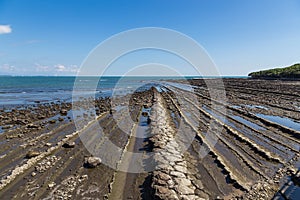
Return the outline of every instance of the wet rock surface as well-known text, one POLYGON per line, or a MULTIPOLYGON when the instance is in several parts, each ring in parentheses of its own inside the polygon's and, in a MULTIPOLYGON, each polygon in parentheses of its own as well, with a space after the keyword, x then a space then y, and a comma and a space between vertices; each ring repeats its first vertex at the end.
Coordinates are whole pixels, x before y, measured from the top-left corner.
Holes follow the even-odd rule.
POLYGON ((100 165, 102 161, 101 162, 101 158, 97 157, 89 157, 85 159, 84 163, 87 168, 94 168, 99 165, 100 165))
POLYGON ((26 154, 26 158, 28 158, 29 159, 37 156, 40 155, 40 152, 36 151, 30 151, 26 154))
MULTIPOLYGON (((63 102, 21 106, 0 109, 0 125, 3 132, 0 136, 0 199, 105 199, 114 197, 118 191, 123 199, 271 199, 279 193, 288 195, 288 186, 297 182, 300 140, 299 131, 294 125, 300 121, 300 95, 299 82, 279 81, 268 82, 268 81, 240 79, 224 79, 227 97, 226 113, 213 107, 208 89, 203 79, 189 81, 194 86, 194 92, 188 91, 181 81, 175 81, 179 85, 163 85, 158 91, 154 88, 117 99, 111 105, 111 99, 103 98, 95 100, 95 109, 90 111, 87 105, 92 99, 82 99, 74 104, 83 109, 73 118, 71 104, 63 102), (99 124, 103 128, 103 134, 123 151, 130 147, 131 151, 146 154, 150 152, 156 153, 151 157, 145 157, 141 164, 156 163, 154 171, 137 174, 119 172, 105 165, 102 156, 98 158, 90 153, 80 139, 80 135, 95 133, 99 124), (129 136, 119 128, 120 124, 128 124, 130 120, 144 128, 147 127, 147 137, 140 140, 129 136), (223 127, 222 131, 215 135, 218 141, 214 144, 210 143, 211 133, 217 133, 217 126, 223 127), (194 134, 191 143, 185 150, 182 145, 190 134, 194 134), (287 120, 283 122, 275 118, 263 118, 266 116, 279 116, 287 120), (82 125, 82 130, 76 130, 74 121, 82 125), (121 177, 120 182, 115 182, 117 176, 121 177), (226 115, 226 122, 220 119, 226 115), (125 114, 127 107, 130 115, 125 114), (145 121, 140 124, 141 116, 145 121), (215 126, 211 127, 212 120, 215 126)), ((96 146, 102 150, 108 150, 104 139, 91 137, 91 141, 97 141, 96 146)), ((212 85, 216 80, 210 79, 212 85)))
POLYGON ((69 142, 65 142, 63 145, 64 148, 74 148, 76 144, 76 143, 72 141, 67 141, 69 142))

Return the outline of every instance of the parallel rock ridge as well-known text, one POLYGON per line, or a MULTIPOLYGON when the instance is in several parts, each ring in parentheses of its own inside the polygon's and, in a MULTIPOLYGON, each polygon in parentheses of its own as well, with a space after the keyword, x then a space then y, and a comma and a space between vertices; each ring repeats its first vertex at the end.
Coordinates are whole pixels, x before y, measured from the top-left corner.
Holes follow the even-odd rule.
MULTIPOLYGON (((180 151, 180 147, 174 137, 175 131, 170 124, 169 120, 170 118, 165 108, 162 96, 156 92, 155 95, 156 102, 154 104, 152 108, 151 119, 152 124, 151 125, 153 137, 151 139, 154 144, 154 149, 155 155, 154 159, 157 164, 156 169, 153 174, 154 176, 152 186, 155 191, 154 197, 160 199, 204 199, 200 197, 195 195, 195 191, 196 187, 192 183, 189 177, 189 173, 187 167, 187 163, 184 157, 180 151)), ((201 182, 200 180, 197 181, 201 182)))
POLYGON ((0 135, 0 199, 147 199, 267 199, 277 197, 295 200, 294 195, 299 184, 300 110, 300 91, 299 82, 293 81, 242 79, 223 79, 226 89, 227 102, 211 98, 206 84, 209 80, 215 91, 221 90, 215 79, 189 79, 194 91, 181 80, 166 81, 160 85, 117 98, 111 106, 111 98, 102 98, 95 101, 96 108, 94 112, 87 107, 89 99, 83 99, 75 103, 83 107, 76 116, 72 117, 71 105, 67 103, 20 107, 13 109, 0 109, 0 126, 4 126, 0 135), (117 164, 130 160, 145 168, 145 173, 128 173, 133 167, 128 165, 129 170, 119 171, 105 164, 109 160, 117 164), (141 154, 137 159, 125 155, 125 151, 141 154), (90 145, 103 154, 94 154, 86 149, 90 145), (120 148, 120 152, 111 152, 113 144, 120 148), (225 107, 226 111, 213 107, 213 103, 225 107), (99 124, 104 131, 101 137, 97 131, 99 124), (147 170, 147 166, 156 164, 154 171, 147 170), (74 122, 76 120, 83 129, 76 129, 74 122), (83 143, 82 136, 86 136, 88 143, 83 143), (222 127, 221 132, 216 128, 222 127), (187 140, 189 146, 185 147, 187 140))

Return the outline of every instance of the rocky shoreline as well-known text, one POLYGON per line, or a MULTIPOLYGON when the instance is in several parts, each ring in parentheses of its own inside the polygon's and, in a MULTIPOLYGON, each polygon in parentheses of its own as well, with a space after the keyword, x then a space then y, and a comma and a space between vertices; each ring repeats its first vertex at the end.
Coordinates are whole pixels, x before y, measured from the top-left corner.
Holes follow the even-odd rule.
MULTIPOLYGON (((171 84, 154 85, 151 89, 134 93, 114 100, 117 107, 111 105, 111 98, 103 98, 95 100, 95 110, 90 110, 87 106, 90 99, 82 99, 76 103, 84 110, 73 117, 71 103, 62 102, 0 109, 0 122, 3 132, 0 136, 0 199, 7 199, 133 199, 272 199, 284 184, 287 177, 297 177, 299 160, 300 134, 297 124, 300 120, 300 91, 298 82, 275 81, 271 82, 260 80, 236 79, 224 79, 227 102, 211 100, 205 81, 210 81, 214 85, 214 79, 207 80, 199 79, 190 81, 194 91, 185 90, 185 87, 177 87, 171 84), (95 136, 98 124, 103 128, 104 135, 121 150, 117 157, 117 169, 127 160, 135 161, 145 168, 144 173, 128 173, 119 171, 105 165, 105 159, 109 158, 109 150, 106 145, 107 141, 100 137, 95 136), (81 135, 91 136, 91 140, 100 149, 106 148, 108 158, 94 156, 87 150, 80 137, 81 135), (216 126, 211 132, 217 131, 216 127, 222 127, 222 131, 216 135, 217 143, 212 145, 207 138, 212 121, 216 126), (132 127, 126 127, 130 134, 123 131, 119 124, 126 125, 129 118, 135 123, 132 127), (142 154, 139 159, 124 155, 126 151, 142 154), (226 113, 213 107, 212 101, 226 108, 226 113), (147 171, 147 165, 155 163, 154 171, 147 171), (74 121, 81 124, 82 129, 77 130, 74 121), (137 134, 145 134, 146 138, 138 138, 137 134), (201 157, 203 149, 207 150, 207 155, 201 157), (184 150, 186 141, 191 144, 184 150), (225 116, 226 122, 220 119, 225 116), (280 118, 270 117, 268 116, 280 116, 280 118), (188 140, 192 134, 192 140, 188 140), (126 115, 127 110, 130 114, 126 115)), ((184 83, 180 81, 173 81, 180 85, 184 83)), ((220 88, 216 84, 214 89, 220 88)))

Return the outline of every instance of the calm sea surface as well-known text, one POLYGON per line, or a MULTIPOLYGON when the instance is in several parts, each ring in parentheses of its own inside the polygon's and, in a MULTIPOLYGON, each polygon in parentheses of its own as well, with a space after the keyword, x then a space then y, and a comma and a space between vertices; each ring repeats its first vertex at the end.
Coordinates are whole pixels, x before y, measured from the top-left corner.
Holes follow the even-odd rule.
MULTIPOLYGON (((100 78, 94 77, 48 77, 42 76, 28 77, 0 76, 0 105, 32 104, 38 101, 41 102, 49 102, 61 100, 64 101, 71 101, 75 79, 77 84, 80 84, 80 87, 85 94, 93 94, 97 96, 108 96, 112 94, 113 90, 125 90, 131 88, 136 88, 152 80, 154 81, 170 79, 182 79, 182 77, 128 77, 124 78, 118 77, 104 77, 100 78)), ((196 77, 187 77, 191 79, 196 77)))
MULTIPOLYGON (((75 79, 78 86, 79 83, 82 93, 91 94, 95 94, 96 89, 96 95, 100 95, 107 96, 111 95, 114 88, 117 87, 118 90, 133 88, 137 85, 141 85, 145 82, 151 80, 159 80, 163 77, 128 77, 121 79, 121 77, 103 77, 100 79, 96 77, 74 77, 42 77, 44 76, 26 77, 0 76, 0 105, 30 104, 34 103, 38 101, 43 102, 49 102, 61 100, 66 101, 70 101, 72 98, 72 93, 74 86, 75 79), (95 89, 95 84, 97 86, 95 89)), ((167 77, 173 79, 177 77, 167 77)))

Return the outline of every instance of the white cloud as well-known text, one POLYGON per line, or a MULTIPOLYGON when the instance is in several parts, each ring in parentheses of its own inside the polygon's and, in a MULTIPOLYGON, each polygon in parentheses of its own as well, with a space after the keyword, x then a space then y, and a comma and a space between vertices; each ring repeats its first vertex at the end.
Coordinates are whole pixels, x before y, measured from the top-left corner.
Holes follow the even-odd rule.
POLYGON ((49 66, 41 65, 37 63, 36 62, 35 67, 36 71, 39 72, 49 72, 50 70, 49 66))
POLYGON ((1 71, 6 71, 4 72, 10 71, 14 71, 15 69, 15 67, 11 65, 7 64, 2 64, 4 65, 0 66, 1 71))
POLYGON ((10 26, 11 25, 0 25, 0 34, 7 34, 12 32, 12 30, 10 26))
POLYGON ((79 71, 79 67, 77 65, 73 65, 65 66, 67 65, 58 64, 53 66, 41 65, 37 63, 35 65, 35 69, 37 72, 48 73, 49 75, 54 74, 71 74, 75 74, 79 71))
POLYGON ((65 65, 61 64, 53 65, 45 65, 37 63, 34 64, 34 66, 29 67, 23 67, 11 65, 12 64, 2 63, 4 64, 0 64, 0 76, 1 74, 18 75, 65 75, 76 75, 79 71, 79 67, 76 65, 65 65))
POLYGON ((77 65, 73 65, 67 66, 60 64, 56 65, 55 66, 55 70, 58 72, 62 72, 73 73, 77 73, 79 71, 79 67, 77 65))
POLYGON ((55 66, 55 70, 58 72, 65 72, 67 70, 65 66, 60 64, 56 65, 55 66))
POLYGON ((73 73, 78 73, 80 69, 79 68, 77 65, 72 65, 69 67, 69 71, 73 73))

